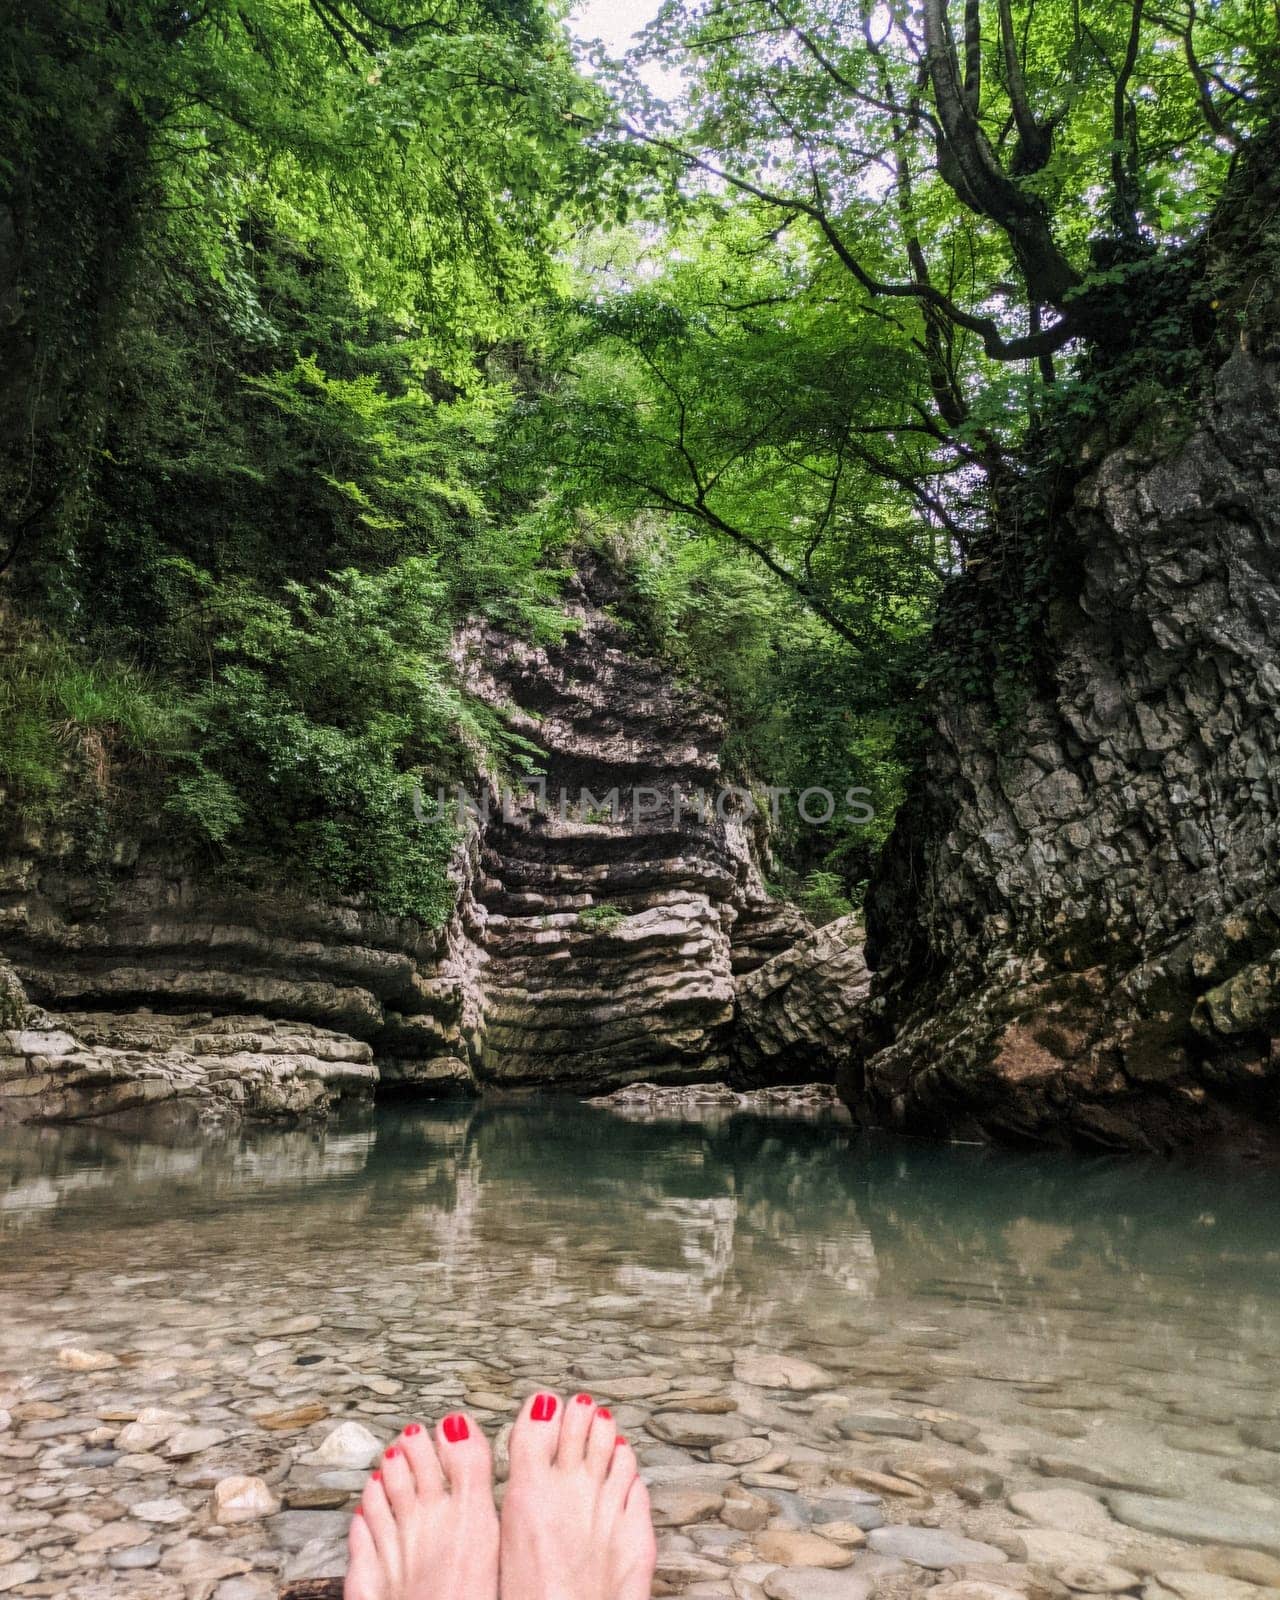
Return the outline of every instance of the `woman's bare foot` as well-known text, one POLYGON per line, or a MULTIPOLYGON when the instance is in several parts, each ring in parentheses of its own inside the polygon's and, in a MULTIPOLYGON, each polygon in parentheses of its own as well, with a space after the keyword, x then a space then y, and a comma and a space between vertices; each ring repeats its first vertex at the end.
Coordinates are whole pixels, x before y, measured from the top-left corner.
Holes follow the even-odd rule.
POLYGON ((501 1518, 500 1600, 648 1600, 655 1559, 655 1545, 647 1493, 630 1446, 620 1439, 610 1413, 582 1394, 565 1403, 546 1393, 533 1396, 523 1406, 510 1440, 510 1474, 501 1518))
POLYGON ((349 1533, 350 1558, 343 1600, 489 1600, 498 1593, 498 1523, 493 1501, 492 1470, 489 1446, 478 1426, 457 1413, 443 1419, 436 1429, 435 1444, 420 1424, 410 1424, 388 1450, 366 1486, 349 1533))

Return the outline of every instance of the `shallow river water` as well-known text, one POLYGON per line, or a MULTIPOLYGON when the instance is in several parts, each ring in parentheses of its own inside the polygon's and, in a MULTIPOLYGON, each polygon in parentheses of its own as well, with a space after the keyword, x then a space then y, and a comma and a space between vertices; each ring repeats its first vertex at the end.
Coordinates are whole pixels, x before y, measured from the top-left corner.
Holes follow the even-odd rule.
POLYGON ((466 1405, 495 1437, 533 1386, 606 1397, 641 1453, 662 1526, 658 1592, 759 1600, 855 1600, 935 1589, 944 1600, 1124 1593, 1162 1600, 1234 1600, 1280 1586, 1280 1186, 1274 1173, 867 1143, 835 1121, 741 1114, 654 1121, 551 1099, 395 1111, 321 1131, 258 1131, 164 1143, 86 1128, 0 1131, 0 1594, 267 1600, 283 1582, 342 1571, 341 1534, 365 1465, 354 1421, 385 1443, 405 1421, 466 1405), (246 1520, 218 1521, 213 1488, 234 1474, 263 1479, 240 1500, 246 1520))

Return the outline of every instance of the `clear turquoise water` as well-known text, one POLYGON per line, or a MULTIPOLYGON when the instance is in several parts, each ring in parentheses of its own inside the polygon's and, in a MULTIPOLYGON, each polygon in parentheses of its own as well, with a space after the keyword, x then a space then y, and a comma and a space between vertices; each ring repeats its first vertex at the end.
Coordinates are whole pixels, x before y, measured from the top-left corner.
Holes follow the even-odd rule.
MULTIPOLYGON (((694 1376, 700 1348, 768 1347, 832 1365, 857 1409, 946 1409, 984 1429, 992 1463, 1054 1453, 1099 1465, 1123 1482, 1280 1519, 1280 1455, 1245 1443, 1238 1426, 1280 1407, 1280 1185, 1274 1172, 868 1143, 840 1124, 738 1115, 710 1122, 628 1120, 572 1101, 546 1100, 393 1110, 324 1131, 258 1130, 171 1144, 90 1128, 0 1130, 0 1354, 12 1385, 50 1395, 54 1352, 65 1343, 131 1353, 130 1382, 163 1397, 202 1378, 223 1415, 312 1396, 308 1365, 270 1345, 272 1327, 302 1312, 319 1319, 304 1341, 309 1360, 342 1377, 349 1403, 381 1425, 488 1393, 491 1403, 535 1381, 575 1386, 655 1336, 688 1341, 694 1376), (381 1376, 384 1393, 349 1387, 352 1373, 381 1376)), ((831 1416, 797 1407, 797 1427, 829 1442, 831 1416)))

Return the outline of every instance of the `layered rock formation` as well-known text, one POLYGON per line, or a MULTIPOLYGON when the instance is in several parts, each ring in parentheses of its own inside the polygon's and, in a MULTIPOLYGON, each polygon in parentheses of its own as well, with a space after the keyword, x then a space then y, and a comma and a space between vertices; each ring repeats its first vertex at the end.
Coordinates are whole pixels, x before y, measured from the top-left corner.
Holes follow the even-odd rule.
POLYGON ((491 629, 476 629, 461 642, 464 669, 474 691, 494 705, 507 705, 511 725, 542 752, 536 783, 505 798, 493 797, 472 892, 480 913, 481 960, 469 963, 483 996, 483 1045, 475 1064, 483 1079, 509 1084, 602 1085, 644 1077, 668 1080, 722 1075, 729 1067, 736 975, 751 972, 807 928, 800 914, 769 899, 758 869, 756 839, 744 815, 742 795, 730 794, 718 760, 724 724, 706 698, 675 683, 667 667, 638 653, 608 609, 623 593, 605 566, 585 562, 567 601, 574 628, 558 645, 538 649, 491 629))
POLYGON ((6 989, 11 1007, 0 1037, 0 1112, 21 1121, 59 1121, 164 1109, 201 1122, 243 1116, 265 1119, 323 1116, 339 1099, 371 1097, 377 1076, 369 1046, 342 1034, 301 1023, 282 1023, 259 1017, 129 1014, 63 1014, 55 1018, 18 1000, 20 989, 10 969, 0 968, 0 988, 6 989))
POLYGON ((1050 612, 1045 652, 1053 670, 1009 726, 992 703, 949 695, 942 701, 915 786, 882 862, 868 905, 869 955, 876 974, 867 1038, 843 1075, 847 1100, 865 1118, 923 1132, 1163 1148, 1280 1125, 1280 500, 1280 365, 1240 350, 1222 368, 1195 430, 1157 459, 1132 449, 1110 455, 1080 487, 1065 536, 1079 549, 1078 591, 1060 596, 1050 612))
POLYGON ((767 1049, 734 1058, 735 983, 808 930, 803 917, 767 897, 758 866, 760 840, 732 797, 720 795, 722 723, 711 706, 637 651, 606 608, 620 593, 606 569, 587 562, 567 597, 572 629, 559 644, 540 649, 491 628, 475 627, 458 639, 458 662, 473 691, 497 707, 539 752, 540 783, 508 797, 489 792, 467 826, 455 860, 458 904, 440 931, 351 904, 320 903, 276 886, 256 891, 213 881, 155 834, 119 841, 110 864, 87 865, 75 839, 13 826, 0 845, 0 953, 33 1003, 57 1015, 22 1019, 27 998, 1 991, 0 1107, 23 1117, 96 1116, 166 1100, 204 1110, 287 1116, 323 1111, 339 1095, 368 1095, 374 1082, 417 1092, 466 1092, 484 1084, 606 1088, 640 1079, 689 1080, 746 1071, 757 1081, 797 1076, 791 1061, 767 1049))

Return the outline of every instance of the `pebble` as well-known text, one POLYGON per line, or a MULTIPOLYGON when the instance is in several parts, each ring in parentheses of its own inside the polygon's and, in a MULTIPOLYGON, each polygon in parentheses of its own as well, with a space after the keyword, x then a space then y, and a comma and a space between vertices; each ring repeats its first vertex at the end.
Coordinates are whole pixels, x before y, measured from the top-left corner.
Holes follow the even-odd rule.
POLYGON ((257 1476, 238 1475, 223 1479, 216 1486, 213 1493, 213 1509, 215 1521, 224 1526, 257 1520, 280 1511, 280 1503, 263 1480, 257 1476))
POLYGON ((767 1440, 753 1437, 745 1437, 714 1445, 709 1452, 713 1460, 729 1464, 744 1465, 759 1461, 771 1453, 772 1447, 767 1440))
POLYGON ((194 1514, 183 1502, 173 1498, 164 1498, 137 1503, 130 1508, 132 1516, 144 1522, 168 1525, 177 1524, 190 1518, 194 1514))
POLYGON ((919 1499, 927 1498, 920 1486, 894 1475, 853 1467, 837 1468, 835 1475, 839 1480, 857 1485, 882 1493, 904 1498, 919 1499))
POLYGON ((871 1600, 879 1580, 875 1574, 863 1574, 850 1569, 839 1571, 816 1569, 783 1569, 766 1575, 759 1589, 770 1600, 871 1600))
POLYGON ((1153 1576, 1153 1583, 1144 1590, 1144 1597, 1150 1594, 1154 1585, 1154 1600, 1164 1600, 1165 1594, 1180 1600, 1261 1600, 1258 1589, 1254 1585, 1217 1574, 1193 1571, 1159 1569, 1153 1576))
POLYGON ((1055 1568, 1054 1577, 1070 1591, 1094 1595, 1118 1594, 1134 1589, 1140 1580, 1134 1573, 1110 1564, 1078 1564, 1055 1568))
POLYGON ((771 1389, 785 1389, 803 1392, 830 1388, 835 1381, 833 1375, 811 1362, 768 1351, 741 1352, 734 1360, 734 1376, 740 1382, 771 1389))
POLYGON ((1280 1522, 1243 1511, 1220 1510, 1204 1505, 1116 1491, 1107 1495, 1107 1503, 1116 1520, 1141 1531, 1165 1535, 1188 1542, 1237 1545, 1260 1551, 1268 1555, 1280 1556, 1280 1522))
POLYGON ((1062 1490, 1032 1490, 1013 1494, 1008 1501, 1010 1508, 1039 1527, 1103 1538, 1117 1531, 1113 1519, 1099 1501, 1079 1491, 1062 1490))
POLYGON ((110 1553, 107 1557, 107 1564, 115 1570, 130 1570, 145 1569, 157 1566, 162 1558, 162 1548, 156 1543, 146 1543, 110 1553))
POLYGON ((59 1350, 57 1357, 58 1365, 66 1370, 74 1372, 95 1372, 117 1367, 120 1363, 116 1356, 101 1350, 89 1350, 72 1347, 65 1347, 59 1350))
POLYGON ((919 1441, 923 1436, 923 1426, 915 1419, 890 1414, 848 1413, 839 1417, 836 1423, 837 1431, 845 1437, 896 1437, 919 1441))
POLYGON ((224 1430, 213 1428, 182 1428, 167 1440, 164 1453, 172 1459, 183 1459, 213 1448, 225 1442, 229 1435, 224 1430))
POLYGON ((790 1529, 766 1529, 755 1536, 755 1548, 761 1560, 791 1567, 838 1568, 849 1565, 854 1558, 850 1549, 813 1533, 790 1529))
POLYGON ((904 1525, 895 1525, 872 1530, 868 1535, 869 1546, 877 1553, 892 1556, 911 1564, 935 1570, 972 1563, 1001 1563, 1007 1560, 1006 1553, 992 1545, 969 1539, 946 1530, 904 1525))
POLYGON ((318 1447, 301 1458, 307 1464, 326 1467, 357 1469, 367 1469, 382 1454, 384 1446, 381 1440, 358 1422, 350 1421, 340 1425, 329 1433, 318 1447))
POLYGON ((665 1487, 651 1491, 651 1501, 653 1520, 656 1527, 684 1526, 705 1521, 718 1515, 724 1502, 722 1496, 710 1491, 691 1488, 665 1487))
POLYGON ((1111 1552, 1109 1545, 1096 1538, 1054 1530, 1030 1528, 1018 1530, 1017 1540, 1028 1563, 1049 1567, 1084 1565, 1105 1565, 1109 1563, 1111 1552))
POLYGON ((660 1412, 651 1417, 645 1425, 647 1432, 664 1442, 696 1448, 705 1448, 744 1437, 744 1425, 738 1418, 685 1412, 660 1412))

